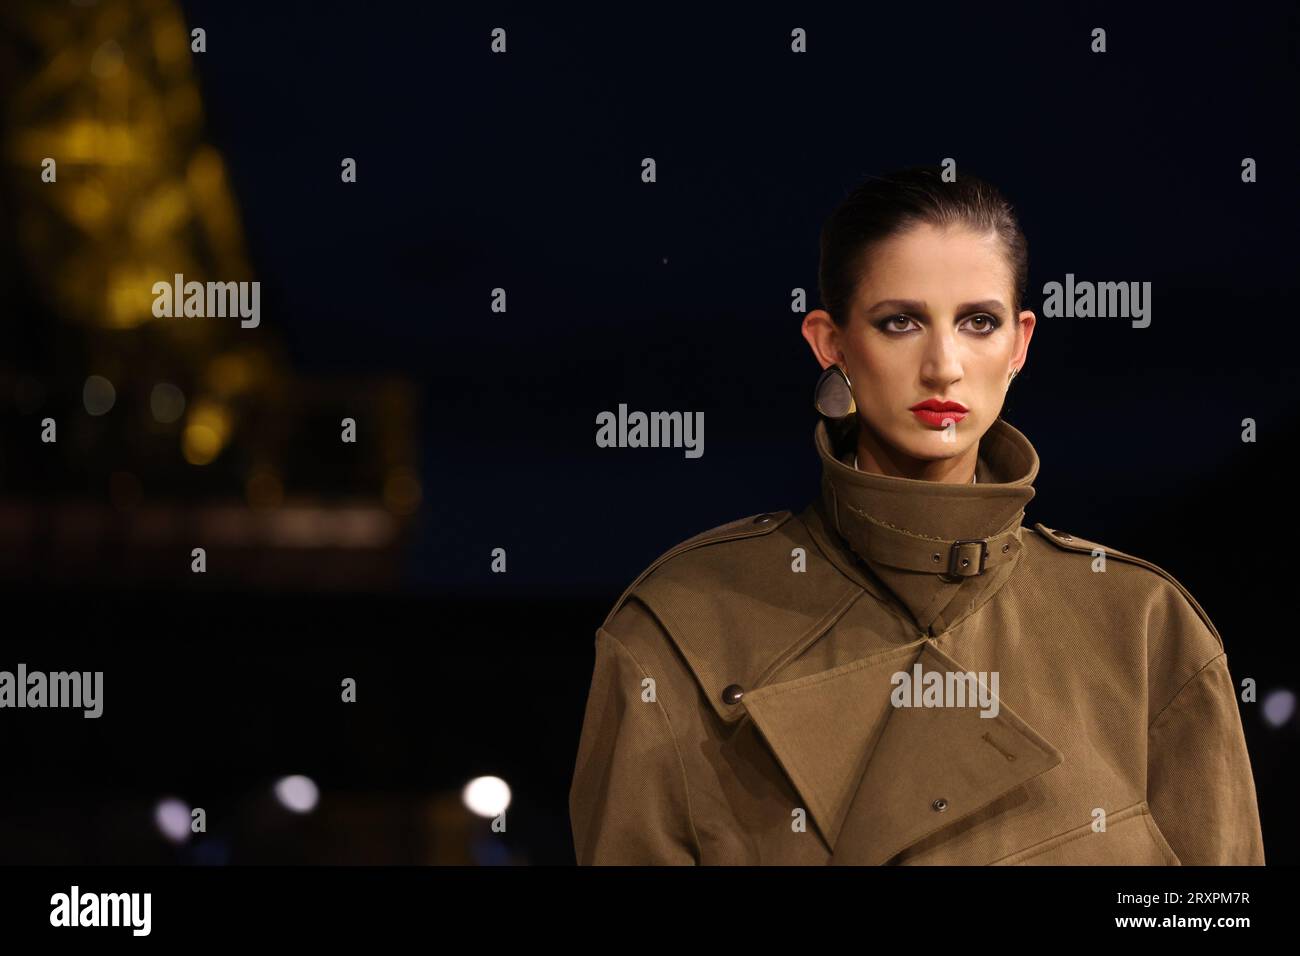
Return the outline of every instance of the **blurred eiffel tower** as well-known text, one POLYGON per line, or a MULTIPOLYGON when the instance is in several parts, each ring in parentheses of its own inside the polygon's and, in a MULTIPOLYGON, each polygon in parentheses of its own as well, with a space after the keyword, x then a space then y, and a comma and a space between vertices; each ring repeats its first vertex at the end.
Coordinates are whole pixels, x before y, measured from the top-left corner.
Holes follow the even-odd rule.
POLYGON ((233 578, 253 586, 388 587, 397 583, 399 548, 420 499, 411 384, 402 380, 318 381, 295 375, 268 310, 278 299, 263 282, 261 326, 244 330, 236 319, 154 319, 152 285, 182 272, 187 280, 243 281, 255 279, 222 155, 205 140, 202 103, 192 64, 191 30, 169 0, 6 1, 0 14, 0 140, 5 171, 0 188, 0 280, 7 341, 0 353, 0 405, 4 406, 0 467, 0 572, 10 582, 94 577, 187 582, 191 547, 207 547, 209 576, 233 578), (357 420, 357 444, 340 441, 344 417, 357 420), (56 420, 57 444, 39 440, 46 417, 56 420), (53 183, 41 178, 46 159, 55 160, 53 183))

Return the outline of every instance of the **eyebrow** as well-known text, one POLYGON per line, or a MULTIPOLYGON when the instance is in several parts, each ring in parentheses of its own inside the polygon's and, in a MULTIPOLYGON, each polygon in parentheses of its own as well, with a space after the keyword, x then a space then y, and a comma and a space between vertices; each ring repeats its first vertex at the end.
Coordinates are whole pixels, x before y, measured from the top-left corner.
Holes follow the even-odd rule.
MULTIPOLYGON (((916 300, 886 299, 879 302, 869 308, 867 312, 875 312, 882 308, 927 314, 927 307, 924 302, 916 300)), ((957 307, 957 312, 984 311, 1005 314, 1005 307, 1001 301, 993 299, 964 303, 957 307)))

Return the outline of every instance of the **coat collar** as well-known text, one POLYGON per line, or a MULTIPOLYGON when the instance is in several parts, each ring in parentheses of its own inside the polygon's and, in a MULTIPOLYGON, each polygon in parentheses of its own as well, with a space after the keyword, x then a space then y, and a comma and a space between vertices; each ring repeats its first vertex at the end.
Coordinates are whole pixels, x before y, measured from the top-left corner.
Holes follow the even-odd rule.
POLYGON ((804 677, 766 684, 745 695, 742 703, 790 778, 837 863, 880 865, 910 846, 984 808, 1064 761, 1062 753, 1002 699, 992 719, 969 707, 895 708, 890 701, 894 674, 919 664, 925 672, 966 672, 972 670, 929 640, 973 613, 1005 583, 1020 561, 1023 508, 1032 498, 1040 460, 1026 436, 1000 418, 981 438, 975 485, 926 482, 859 472, 852 466, 857 424, 851 419, 841 427, 818 422, 813 439, 822 463, 822 495, 804 513, 802 522, 830 562, 917 627, 919 640, 804 677))
POLYGON ((939 634, 988 601, 1005 582, 1021 555, 1024 509, 1035 493, 1032 484, 1040 467, 1037 453, 1025 435, 999 417, 981 439, 975 484, 931 482, 860 472, 852 466, 858 432, 854 417, 843 423, 817 422, 813 440, 822 465, 821 497, 817 503, 820 544, 838 555, 841 568, 878 596, 882 587, 923 633, 939 634))

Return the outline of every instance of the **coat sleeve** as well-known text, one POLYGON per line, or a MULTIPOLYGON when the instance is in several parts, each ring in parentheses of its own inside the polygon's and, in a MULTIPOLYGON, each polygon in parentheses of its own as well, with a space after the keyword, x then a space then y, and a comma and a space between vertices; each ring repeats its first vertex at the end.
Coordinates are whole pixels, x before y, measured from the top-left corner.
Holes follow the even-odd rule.
POLYGON ((1183 865, 1264 865, 1264 854, 1253 776, 1237 704, 1237 699, 1225 655, 1221 653, 1198 672, 1150 724, 1148 735, 1148 805, 1155 821, 1183 865))
POLYGON ((596 632, 595 665, 581 732, 576 767, 568 800, 578 865, 676 864, 687 865, 700 863, 700 851, 691 815, 684 767, 666 710, 658 700, 646 700, 642 682, 648 675, 622 642, 603 628, 596 632))

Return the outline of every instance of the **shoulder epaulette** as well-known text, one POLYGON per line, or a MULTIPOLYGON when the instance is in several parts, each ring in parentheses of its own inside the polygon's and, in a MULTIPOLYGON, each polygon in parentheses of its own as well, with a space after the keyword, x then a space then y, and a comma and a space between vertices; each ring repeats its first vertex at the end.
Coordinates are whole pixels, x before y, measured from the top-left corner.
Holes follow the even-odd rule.
POLYGON ((1090 554, 1096 551, 1104 553, 1107 558, 1115 558, 1147 568, 1174 584, 1194 609, 1222 647, 1222 639, 1210 618, 1193 596, 1174 576, 1154 563, 1063 531, 1051 529, 1039 521, 1034 526, 1034 530, 1060 549, 1090 554))
POLYGON ((631 593, 647 577, 663 563, 684 552, 718 542, 754 537, 768 534, 786 522, 794 513, 789 510, 768 512, 748 516, 705 531, 681 542, 662 554, 643 571, 623 592, 607 616, 602 626, 606 626, 631 593))

